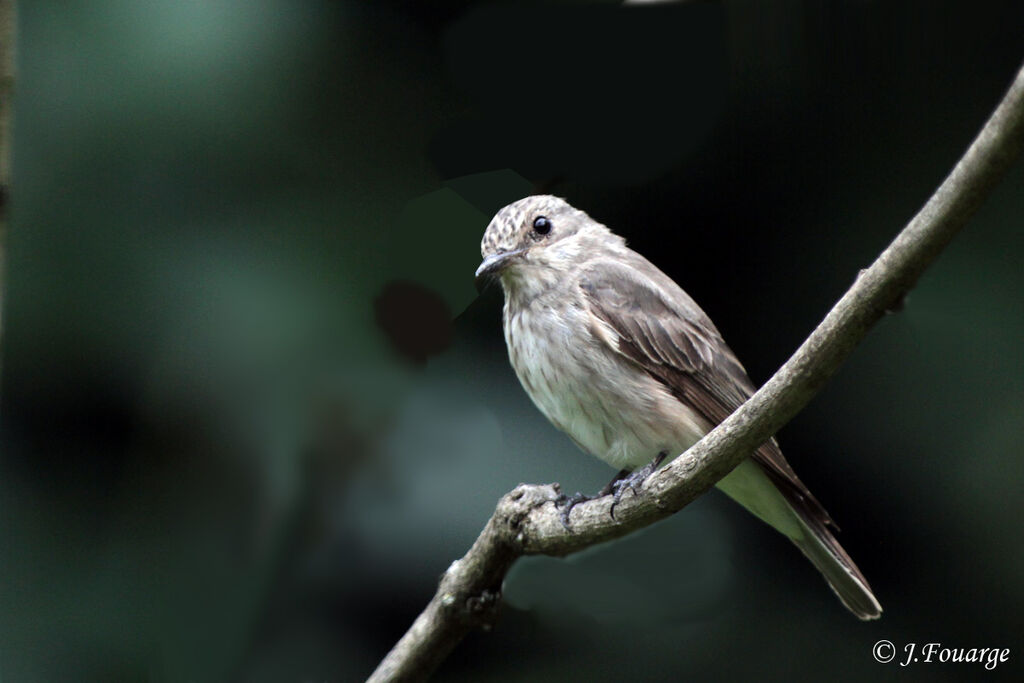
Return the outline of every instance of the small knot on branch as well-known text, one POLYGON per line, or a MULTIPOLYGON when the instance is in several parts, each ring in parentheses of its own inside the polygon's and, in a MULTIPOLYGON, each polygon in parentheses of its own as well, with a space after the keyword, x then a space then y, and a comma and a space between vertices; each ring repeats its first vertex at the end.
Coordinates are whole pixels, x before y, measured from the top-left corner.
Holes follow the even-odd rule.
POLYGON ((523 524, 527 517, 536 509, 550 502, 554 502, 558 497, 560 488, 557 483, 544 485, 526 484, 521 484, 503 497, 499 502, 496 509, 494 519, 499 528, 503 527, 508 530, 507 539, 517 546, 521 548, 526 540, 523 528, 523 524))

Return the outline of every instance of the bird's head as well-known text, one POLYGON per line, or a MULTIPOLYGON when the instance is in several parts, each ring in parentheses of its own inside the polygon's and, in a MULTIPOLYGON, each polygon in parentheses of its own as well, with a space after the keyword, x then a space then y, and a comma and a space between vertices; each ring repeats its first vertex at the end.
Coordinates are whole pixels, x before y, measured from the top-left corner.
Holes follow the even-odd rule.
POLYGON ((507 292, 528 282, 540 285, 567 273, 580 261, 585 249, 591 244, 598 245, 604 242, 621 242, 608 229, 562 199, 549 195, 535 195, 519 200, 499 210, 486 229, 481 244, 482 261, 476 272, 476 288, 480 289, 492 278, 500 278, 507 292))

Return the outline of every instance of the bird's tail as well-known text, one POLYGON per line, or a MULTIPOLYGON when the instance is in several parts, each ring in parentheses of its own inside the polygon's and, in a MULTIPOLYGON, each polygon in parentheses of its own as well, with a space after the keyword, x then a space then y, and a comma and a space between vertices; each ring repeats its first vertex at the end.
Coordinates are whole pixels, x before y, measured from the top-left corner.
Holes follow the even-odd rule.
POLYGON ((794 510, 804 533, 799 536, 789 536, 793 542, 822 574, 833 591, 841 601, 854 615, 863 620, 877 619, 882 613, 881 605, 875 597, 866 579, 826 525, 801 513, 799 509, 794 510))
POLYGON ((780 480, 781 488, 761 466, 749 459, 716 484, 720 489, 761 519, 789 538, 818 569, 841 601, 854 615, 863 620, 877 619, 883 611, 863 575, 832 533, 830 526, 832 522, 828 515, 805 487, 800 489, 788 484, 796 478, 780 480))

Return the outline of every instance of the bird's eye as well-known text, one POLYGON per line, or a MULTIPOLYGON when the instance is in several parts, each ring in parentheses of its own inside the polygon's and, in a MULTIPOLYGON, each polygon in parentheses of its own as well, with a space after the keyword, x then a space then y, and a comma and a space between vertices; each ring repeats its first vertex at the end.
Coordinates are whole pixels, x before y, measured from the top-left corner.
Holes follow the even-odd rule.
POLYGON ((552 224, 548 218, 544 216, 538 216, 533 223, 533 229, 536 234, 543 236, 549 234, 552 228, 552 224))

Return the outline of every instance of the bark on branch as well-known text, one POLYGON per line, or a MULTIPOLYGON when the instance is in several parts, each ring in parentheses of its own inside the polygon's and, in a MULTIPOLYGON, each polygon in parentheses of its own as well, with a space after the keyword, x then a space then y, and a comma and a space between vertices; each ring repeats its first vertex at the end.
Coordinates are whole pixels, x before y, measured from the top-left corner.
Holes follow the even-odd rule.
POLYGON ((489 626, 499 602, 503 578, 518 557, 531 554, 566 555, 637 530, 678 511, 725 476, 802 409, 835 372, 868 331, 886 312, 896 309, 924 271, 975 212, 1012 163, 1024 143, 1024 71, 1022 67, 1006 95, 957 165, 920 211, 870 267, 866 269, 790 359, 742 407, 688 451, 647 479, 640 496, 626 496, 616 508, 614 520, 609 516, 609 496, 580 505, 573 510, 571 532, 564 528, 552 500, 558 496, 557 485, 521 485, 500 500, 495 512, 467 554, 448 567, 432 600, 369 678, 371 682, 425 680, 472 628, 489 626))

